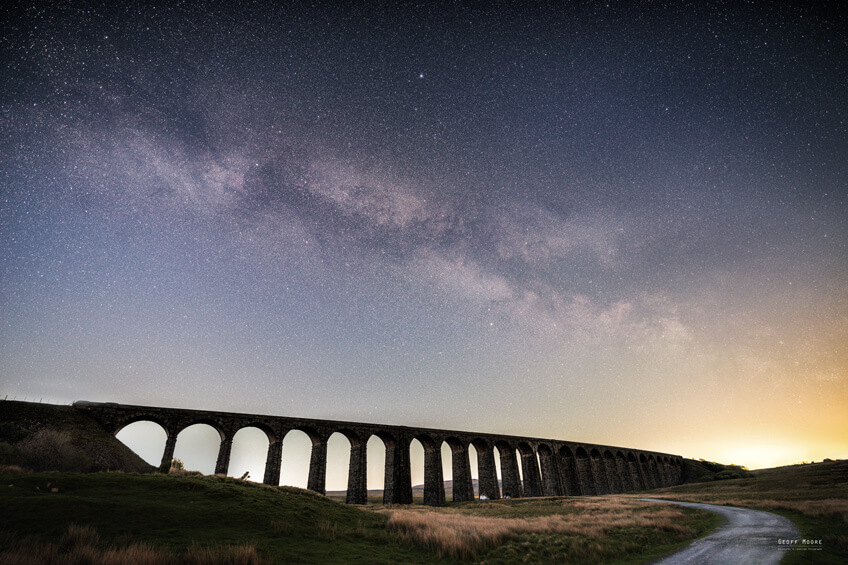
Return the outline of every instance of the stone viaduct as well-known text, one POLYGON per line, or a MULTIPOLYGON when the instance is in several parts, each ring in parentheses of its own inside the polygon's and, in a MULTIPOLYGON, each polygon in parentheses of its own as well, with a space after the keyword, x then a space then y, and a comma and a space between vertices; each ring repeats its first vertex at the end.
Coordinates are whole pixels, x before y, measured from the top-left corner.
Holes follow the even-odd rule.
POLYGON ((208 424, 220 434, 221 441, 215 469, 216 474, 227 474, 233 438, 237 431, 246 427, 258 428, 267 435, 269 442, 263 483, 277 486, 280 480, 283 438, 291 429, 307 433, 312 442, 307 488, 324 495, 326 491, 327 441, 334 432, 342 433, 351 442, 346 501, 351 504, 367 503, 366 466, 366 444, 371 436, 377 436, 385 446, 384 504, 410 504, 413 500, 409 454, 411 441, 416 438, 424 448, 424 504, 442 506, 445 502, 441 446, 446 441, 452 452, 453 501, 473 500, 475 496, 470 467, 469 446, 474 446, 477 454, 479 494, 491 498, 606 494, 674 485, 682 482, 683 462, 680 456, 615 447, 556 440, 445 430, 325 420, 76 401, 73 406, 96 421, 109 433, 114 435, 127 425, 140 421, 154 421, 165 430, 167 439, 162 459, 162 466, 168 466, 173 458, 178 433, 193 424, 208 424), (499 485, 494 454, 496 448, 499 454, 501 481, 499 485))

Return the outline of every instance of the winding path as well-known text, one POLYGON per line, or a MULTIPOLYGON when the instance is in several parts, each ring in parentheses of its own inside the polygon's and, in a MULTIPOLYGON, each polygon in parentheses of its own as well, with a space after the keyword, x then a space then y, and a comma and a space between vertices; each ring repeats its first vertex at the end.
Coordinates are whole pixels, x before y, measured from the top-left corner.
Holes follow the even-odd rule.
POLYGON ((778 542, 782 540, 800 540, 800 533, 789 519, 768 512, 744 508, 656 499, 641 499, 650 502, 676 504, 709 511, 721 515, 724 519, 724 523, 708 536, 697 540, 688 546, 662 559, 652 562, 652 565, 725 565, 729 564, 742 565, 771 565, 779 563, 792 545, 778 542))

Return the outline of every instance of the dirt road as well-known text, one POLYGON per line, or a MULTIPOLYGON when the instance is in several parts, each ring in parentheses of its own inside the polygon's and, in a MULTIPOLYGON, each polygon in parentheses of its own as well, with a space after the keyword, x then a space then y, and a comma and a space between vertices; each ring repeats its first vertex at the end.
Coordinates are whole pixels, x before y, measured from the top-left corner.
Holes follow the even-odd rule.
POLYGON ((725 565, 729 564, 742 565, 768 565, 777 564, 793 546, 801 543, 800 533, 789 520, 781 516, 767 512, 743 508, 653 499, 641 499, 652 502, 677 504, 705 510, 719 514, 724 518, 724 523, 711 534, 694 542, 690 545, 662 559, 652 562, 652 565, 725 565))

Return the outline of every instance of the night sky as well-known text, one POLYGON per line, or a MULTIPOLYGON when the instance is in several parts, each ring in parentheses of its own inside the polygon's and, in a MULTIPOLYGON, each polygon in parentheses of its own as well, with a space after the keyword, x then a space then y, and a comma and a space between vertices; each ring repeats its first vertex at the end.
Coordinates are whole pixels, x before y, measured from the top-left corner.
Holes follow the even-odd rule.
POLYGON ((839 2, 469 2, 369 2, 350 9, 310 3, 223 3, 59 2, 2 8, 0 47, 0 395, 63 404, 79 399, 481 431, 618 445, 758 467, 848 456, 848 22, 839 2))

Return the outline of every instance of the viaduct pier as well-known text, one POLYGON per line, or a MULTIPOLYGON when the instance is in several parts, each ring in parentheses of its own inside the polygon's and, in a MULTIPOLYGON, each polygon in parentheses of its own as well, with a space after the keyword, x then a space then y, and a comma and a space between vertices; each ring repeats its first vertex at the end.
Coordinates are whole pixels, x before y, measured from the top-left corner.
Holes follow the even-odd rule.
POLYGON ((312 443, 307 489, 326 494, 327 442, 332 434, 341 433, 350 443, 346 502, 352 504, 367 503, 366 466, 366 445, 371 436, 379 437, 385 447, 384 504, 410 504, 413 500, 409 453, 412 440, 418 440, 424 449, 424 504, 438 507, 446 502, 442 462, 442 446, 444 442, 450 447, 454 502, 472 500, 475 496, 470 463, 470 445, 476 450, 479 495, 494 499, 504 496, 516 497, 598 495, 681 484, 683 476, 683 459, 677 455, 569 441, 471 432, 315 419, 77 401, 73 407, 85 413, 114 436, 127 425, 140 421, 153 422, 164 428, 167 440, 161 462, 167 468, 173 458, 178 433, 195 424, 208 424, 219 433, 221 441, 215 468, 215 474, 227 474, 233 438, 240 429, 252 427, 264 432, 269 442, 263 483, 278 486, 281 473, 283 439, 289 431, 299 430, 308 435, 312 443), (494 451, 499 455, 501 480, 499 484, 494 451))

